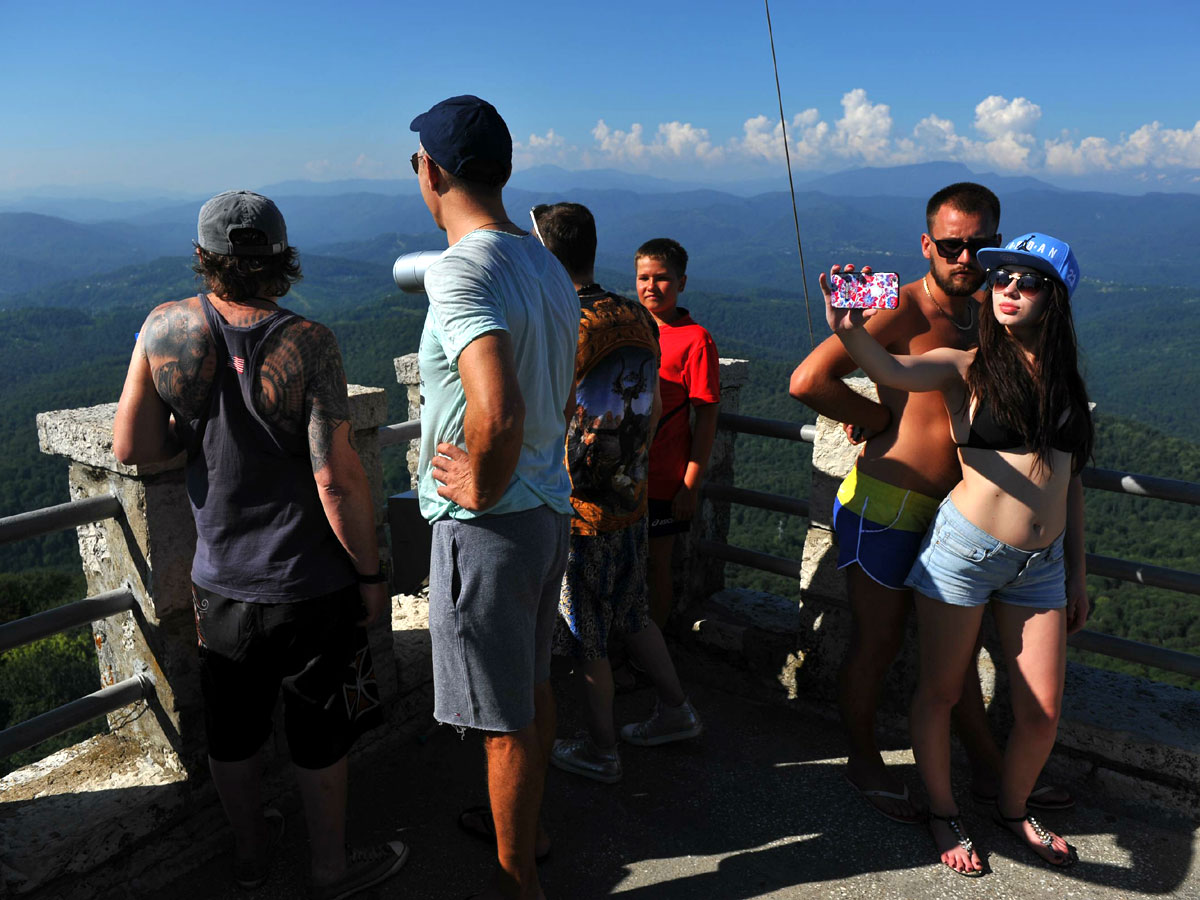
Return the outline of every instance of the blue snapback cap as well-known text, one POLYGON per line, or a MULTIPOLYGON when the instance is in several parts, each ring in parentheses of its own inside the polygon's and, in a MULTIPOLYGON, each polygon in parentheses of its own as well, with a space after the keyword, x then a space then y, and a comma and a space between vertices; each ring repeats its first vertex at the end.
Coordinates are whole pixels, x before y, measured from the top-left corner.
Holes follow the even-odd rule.
POLYGON ((461 95, 443 100, 411 121, 410 130, 419 133, 422 147, 439 166, 454 175, 471 180, 493 181, 493 175, 504 174, 499 183, 507 179, 512 160, 512 140, 508 127, 493 105, 473 95, 461 95), (479 179, 479 172, 487 173, 487 177, 479 179))
POLYGON ((1009 241, 1003 248, 982 248, 975 253, 980 264, 988 269, 1011 265, 1028 267, 1056 278, 1064 284, 1070 298, 1080 279, 1079 265, 1068 243, 1044 234, 1028 233, 1009 241))

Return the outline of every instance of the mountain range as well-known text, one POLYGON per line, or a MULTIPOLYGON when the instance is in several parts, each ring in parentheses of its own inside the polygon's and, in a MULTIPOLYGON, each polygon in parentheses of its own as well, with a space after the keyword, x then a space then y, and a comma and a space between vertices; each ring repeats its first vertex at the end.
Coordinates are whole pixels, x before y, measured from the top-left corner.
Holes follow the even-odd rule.
MULTIPOLYGON (((1003 203, 1002 230, 1010 236, 1040 228, 1071 241, 1087 279, 1142 284, 1187 284, 1194 235, 1200 234, 1200 196, 1185 193, 1131 195, 1065 190, 1033 179, 976 175, 961 165, 938 163, 886 169, 863 169, 821 177, 798 189, 796 198, 810 291, 815 288, 816 271, 834 262, 861 261, 914 278, 924 267, 916 242, 924 227, 924 201, 934 189, 956 180, 981 177, 997 189, 1003 203)), ((517 175, 504 197, 516 224, 528 226, 526 210, 538 203, 569 199, 587 204, 596 215, 600 238, 597 263, 612 270, 627 271, 637 245, 651 237, 673 235, 690 250, 692 282, 715 290, 795 296, 803 291, 789 194, 780 190, 747 196, 712 189, 662 190, 661 180, 599 170, 581 173, 541 166, 517 175), (595 183, 570 186, 571 181, 586 175, 595 183)), ((200 200, 173 200, 149 207, 141 198, 103 222, 17 210, 0 213, 0 307, 22 306, 22 295, 82 276, 103 274, 165 256, 185 257, 190 251, 200 200)), ((283 182, 263 188, 285 211, 291 241, 300 251, 376 262, 385 286, 387 268, 398 251, 444 246, 412 181, 355 181, 332 183, 283 182)), ((69 198, 55 197, 64 214, 72 211, 69 198)), ((95 201, 80 200, 80 211, 95 210, 95 201)))

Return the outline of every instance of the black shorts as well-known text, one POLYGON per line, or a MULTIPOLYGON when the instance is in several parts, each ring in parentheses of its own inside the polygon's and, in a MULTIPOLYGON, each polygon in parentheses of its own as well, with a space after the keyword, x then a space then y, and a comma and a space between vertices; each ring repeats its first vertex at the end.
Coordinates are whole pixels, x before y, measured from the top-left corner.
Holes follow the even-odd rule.
POLYGON ((648 534, 650 538, 662 537, 689 531, 693 520, 677 521, 672 514, 672 500, 649 498, 647 511, 648 525, 648 534))
POLYGON ((285 730, 293 764, 306 769, 322 769, 340 760, 360 734, 382 721, 382 710, 365 629, 354 624, 362 616, 360 593, 356 585, 312 599, 278 604, 247 602, 226 598, 193 584, 193 589, 209 755, 222 762, 244 761, 255 754, 271 734, 273 709, 282 686, 285 730))

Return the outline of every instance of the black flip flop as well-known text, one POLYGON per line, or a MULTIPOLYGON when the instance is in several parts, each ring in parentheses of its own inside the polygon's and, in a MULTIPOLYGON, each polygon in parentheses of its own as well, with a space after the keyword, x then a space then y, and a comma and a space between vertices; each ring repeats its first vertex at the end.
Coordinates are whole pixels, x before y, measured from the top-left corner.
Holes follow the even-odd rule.
MULTIPOLYGON (((496 838, 491 810, 489 805, 484 804, 465 808, 459 814, 457 818, 458 827, 467 834, 495 848, 496 838)), ((542 854, 535 856, 535 862, 542 863, 549 857, 551 851, 548 849, 542 854)))

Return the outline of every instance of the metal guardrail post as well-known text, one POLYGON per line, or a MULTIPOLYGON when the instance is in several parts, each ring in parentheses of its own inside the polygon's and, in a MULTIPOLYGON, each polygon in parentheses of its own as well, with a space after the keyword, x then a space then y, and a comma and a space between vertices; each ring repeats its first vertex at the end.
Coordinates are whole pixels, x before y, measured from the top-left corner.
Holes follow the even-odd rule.
POLYGON ((0 732, 0 758, 5 758, 35 745, 81 724, 152 695, 154 691, 153 682, 148 675, 142 673, 61 706, 0 732))
POLYGON ((1133 583, 1162 588, 1188 594, 1200 595, 1200 574, 1087 553, 1086 558, 1087 575, 1109 577, 1133 583))
POLYGON ((0 519, 0 544, 35 537, 117 516, 123 509, 115 496, 102 495, 72 501, 54 506, 17 514, 0 519))
POLYGON ((1194 678, 1200 678, 1200 656, 1101 633, 1084 630, 1068 637, 1067 644, 1074 648, 1185 675, 1194 678))
POLYGON ((0 653, 5 651, 121 612, 133 609, 135 602, 134 594, 127 588, 121 588, 90 597, 0 625, 0 653))
POLYGON ((710 499, 730 502, 754 508, 778 512, 806 518, 809 514, 809 502, 805 499, 794 498, 716 483, 706 482, 703 487, 703 494, 710 499))
POLYGON ((774 420, 729 413, 721 413, 718 418, 718 427, 739 433, 755 435, 811 443, 815 442, 817 430, 814 424, 801 424, 780 420, 774 420))
POLYGON ((1200 484, 1184 481, 1113 470, 1093 468, 1085 468, 1081 474, 1084 487, 1200 506, 1200 484))

